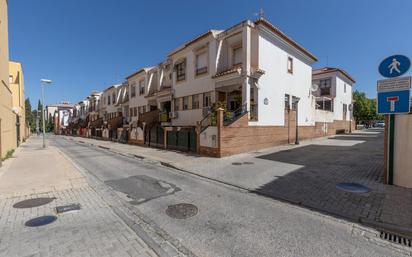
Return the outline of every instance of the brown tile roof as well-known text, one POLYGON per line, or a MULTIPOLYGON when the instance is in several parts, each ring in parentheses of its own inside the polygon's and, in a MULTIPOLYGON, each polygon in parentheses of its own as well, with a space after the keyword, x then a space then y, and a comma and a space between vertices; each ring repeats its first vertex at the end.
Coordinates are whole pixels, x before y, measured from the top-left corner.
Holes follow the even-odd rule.
POLYGON ((335 72, 339 72, 344 76, 354 83, 356 83, 356 82, 347 72, 342 69, 333 67, 323 67, 325 68, 316 69, 312 71, 312 75, 314 76, 322 74, 330 73, 335 72))
POLYGON ((234 73, 238 72, 238 70, 242 69, 238 67, 234 67, 234 68, 229 69, 215 74, 212 78, 215 78, 223 76, 234 73))
POLYGON ((262 24, 269 28, 270 30, 279 36, 287 42, 299 50, 312 59, 312 60, 317 61, 317 60, 316 56, 315 56, 295 41, 289 37, 283 32, 268 21, 262 18, 260 18, 254 22, 256 26, 257 25, 262 24))

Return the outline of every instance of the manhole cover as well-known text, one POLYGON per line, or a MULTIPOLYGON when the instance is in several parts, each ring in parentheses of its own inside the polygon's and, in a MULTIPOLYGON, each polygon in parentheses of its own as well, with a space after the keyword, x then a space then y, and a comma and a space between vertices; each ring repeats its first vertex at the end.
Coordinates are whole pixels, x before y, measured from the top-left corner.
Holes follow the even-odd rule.
POLYGON ((49 203, 56 199, 57 198, 52 198, 45 197, 41 198, 37 198, 29 199, 18 202, 13 205, 14 208, 31 208, 41 206, 49 203))
POLYGON ((371 191, 371 189, 363 185, 356 183, 340 183, 336 185, 336 188, 349 192, 358 193, 366 193, 371 191))
POLYGON ((198 213, 198 209, 195 205, 191 204, 183 203, 179 203, 181 204, 172 205, 168 206, 168 207, 166 210, 166 214, 171 217, 177 219, 184 219, 189 218, 194 216, 198 213))
POLYGON ((35 227, 47 225, 57 220, 57 217, 55 216, 51 216, 51 215, 49 216, 43 216, 39 217, 29 220, 25 223, 25 226, 31 227, 35 227))
POLYGON ((238 162, 233 162, 232 165, 242 165, 242 163, 238 162))
POLYGON ((76 211, 80 210, 80 204, 69 204, 71 205, 61 206, 57 206, 56 209, 57 214, 67 213, 76 211))

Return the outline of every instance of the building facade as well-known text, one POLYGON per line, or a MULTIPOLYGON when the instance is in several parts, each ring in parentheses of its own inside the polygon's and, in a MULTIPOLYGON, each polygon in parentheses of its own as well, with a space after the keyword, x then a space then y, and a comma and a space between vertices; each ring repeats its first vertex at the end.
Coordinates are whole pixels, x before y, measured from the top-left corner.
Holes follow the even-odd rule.
POLYGON ((12 108, 13 112, 16 116, 16 120, 15 124, 16 126, 16 130, 17 144, 24 142, 28 135, 28 131, 25 120, 26 119, 25 114, 25 95, 24 76, 21 62, 9 61, 9 85, 12 92, 12 108))
POLYGON ((106 88, 101 95, 98 113, 103 122, 101 126, 103 132, 100 138, 169 149, 198 152, 202 154, 220 157, 259 149, 281 144, 297 142, 299 138, 304 139, 351 131, 352 86, 355 82, 347 73, 340 69, 330 68, 313 71, 312 66, 317 60, 315 56, 265 19, 259 19, 255 21, 245 20, 225 30, 210 30, 186 42, 169 53, 164 61, 154 66, 140 69, 126 78, 126 82, 106 88), (327 93, 324 83, 329 83, 331 89, 327 93))
POLYGON ((17 128, 16 124, 17 120, 17 115, 13 111, 13 100, 12 93, 9 82, 9 59, 8 36, 8 0, 1 0, 0 9, 0 156, 2 158, 10 151, 17 147, 17 128))

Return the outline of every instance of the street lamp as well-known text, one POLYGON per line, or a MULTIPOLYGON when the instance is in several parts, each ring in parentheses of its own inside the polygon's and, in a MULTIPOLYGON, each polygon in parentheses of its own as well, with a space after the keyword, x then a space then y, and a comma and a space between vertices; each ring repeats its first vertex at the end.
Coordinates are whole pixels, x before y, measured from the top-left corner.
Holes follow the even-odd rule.
POLYGON ((45 112, 44 106, 45 102, 44 97, 44 87, 45 85, 49 85, 53 82, 51 80, 47 79, 41 79, 40 82, 41 82, 42 98, 42 116, 43 138, 43 148, 47 147, 46 146, 45 143, 45 112))

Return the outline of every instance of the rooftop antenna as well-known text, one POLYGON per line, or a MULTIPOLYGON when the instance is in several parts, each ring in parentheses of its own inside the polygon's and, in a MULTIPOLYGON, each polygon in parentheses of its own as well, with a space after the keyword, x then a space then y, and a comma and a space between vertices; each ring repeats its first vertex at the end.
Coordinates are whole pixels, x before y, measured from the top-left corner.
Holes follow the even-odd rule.
POLYGON ((258 17, 260 19, 264 19, 264 14, 265 16, 264 11, 261 7, 258 12, 254 13, 254 15, 258 17))

